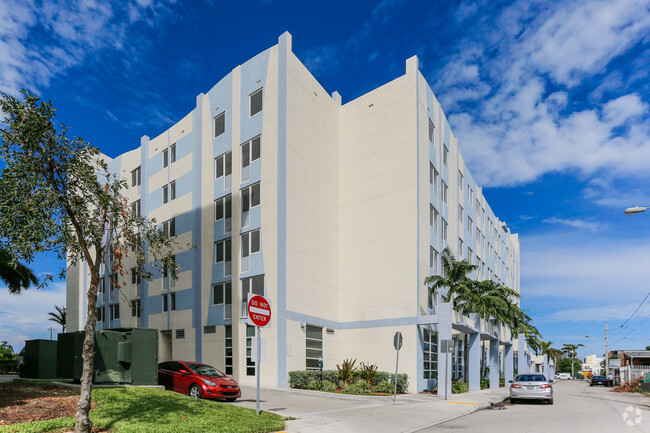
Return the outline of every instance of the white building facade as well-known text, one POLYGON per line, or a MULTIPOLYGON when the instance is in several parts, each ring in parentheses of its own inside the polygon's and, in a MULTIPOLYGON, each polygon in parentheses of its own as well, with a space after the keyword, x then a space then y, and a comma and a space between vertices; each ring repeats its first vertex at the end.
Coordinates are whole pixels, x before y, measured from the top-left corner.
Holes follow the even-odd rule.
MULTIPOLYGON (((234 69, 206 93, 197 96, 195 109, 157 138, 142 137, 140 147, 107 162, 110 169, 126 178, 130 186, 124 193, 135 210, 155 220, 181 244, 194 243, 199 247, 180 252, 174 257, 181 268, 175 281, 158 272, 150 282, 127 278, 127 285, 118 291, 111 291, 109 270, 98 303, 100 329, 141 326, 159 329, 159 362, 172 359, 196 360, 214 365, 242 383, 254 383, 254 363, 249 354, 254 330, 244 322, 247 293, 265 294, 272 304, 271 324, 262 330, 263 350, 262 385, 287 386, 289 371, 316 367, 318 356, 323 356, 325 369, 332 369, 346 357, 378 365, 381 370, 394 370, 393 335, 399 330, 405 339, 400 354, 400 372, 408 374, 411 393, 431 388, 438 379, 439 394, 455 377, 469 382, 471 390, 479 389, 480 374, 489 366, 491 387, 498 387, 499 376, 512 377, 516 361, 520 371, 528 370, 530 364, 522 339, 513 339, 508 330, 485 321, 459 315, 438 297, 430 298, 424 279, 440 272, 439 254, 448 245, 456 256, 478 264, 477 279, 492 279, 519 291, 519 238, 495 216, 466 166, 439 102, 419 71, 417 57, 408 58, 404 75, 344 105, 337 91, 330 96, 291 51, 291 34, 284 33, 277 44, 234 69), (454 352, 448 356, 439 353, 440 340, 454 340, 454 352)), ((85 266, 78 266, 68 271, 67 310, 70 331, 83 329, 85 293, 89 280, 85 266)))

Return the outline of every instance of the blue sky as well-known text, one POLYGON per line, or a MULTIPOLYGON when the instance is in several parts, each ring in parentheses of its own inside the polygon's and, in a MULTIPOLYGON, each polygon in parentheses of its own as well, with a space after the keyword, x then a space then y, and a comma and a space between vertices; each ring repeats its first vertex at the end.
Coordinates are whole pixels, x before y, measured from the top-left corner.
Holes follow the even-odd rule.
MULTIPOLYGON (((610 322, 610 347, 626 349, 650 346, 650 308, 644 303, 633 319, 621 327, 650 291, 650 213, 626 217, 622 209, 635 205, 650 206, 650 79, 650 4, 649 0, 479 1, 301 1, 185 2, 145 0, 113 1, 0 0, 0 90, 12 94, 25 87, 54 102, 62 122, 111 157, 138 146, 142 135, 157 136, 194 107, 196 95, 209 89, 233 68, 274 44, 285 30, 293 34, 293 51, 329 92, 339 91, 345 103, 403 74, 405 59, 417 53, 421 70, 441 102, 461 146, 464 157, 496 214, 520 235, 522 305, 531 312, 544 337, 558 347, 565 343, 585 344, 579 355, 604 353, 604 321, 610 322)), ((56 283, 43 290, 13 298, 0 289, 0 337, 21 348, 21 339, 48 337, 46 314, 65 302, 63 283, 56 283)), ((59 264, 45 257, 33 265, 38 272, 54 272, 59 264)))

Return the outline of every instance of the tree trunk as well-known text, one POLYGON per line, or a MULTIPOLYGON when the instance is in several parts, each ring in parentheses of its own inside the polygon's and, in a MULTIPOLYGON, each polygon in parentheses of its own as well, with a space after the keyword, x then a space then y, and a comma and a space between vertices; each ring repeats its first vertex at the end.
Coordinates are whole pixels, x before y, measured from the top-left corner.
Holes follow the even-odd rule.
POLYGON ((80 388, 80 398, 77 407, 75 429, 75 433, 90 433, 92 428, 92 423, 89 416, 91 405, 91 396, 94 367, 94 337, 96 328, 97 312, 96 308, 97 302, 97 294, 99 278, 99 264, 90 268, 90 286, 87 293, 87 318, 85 326, 85 336, 83 345, 82 356, 83 367, 80 388))

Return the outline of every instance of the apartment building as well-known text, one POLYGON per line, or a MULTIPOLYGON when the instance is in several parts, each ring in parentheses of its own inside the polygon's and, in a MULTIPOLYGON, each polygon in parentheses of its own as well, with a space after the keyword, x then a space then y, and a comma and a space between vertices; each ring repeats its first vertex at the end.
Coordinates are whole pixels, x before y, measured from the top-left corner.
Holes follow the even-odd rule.
MULTIPOLYGON (((255 329, 245 322, 247 293, 263 294, 270 299, 273 312, 271 324, 262 330, 261 380, 264 385, 287 386, 288 371, 316 368, 319 356, 328 370, 347 357, 376 364, 383 370, 395 369, 394 334, 399 330, 405 339, 400 354, 400 372, 408 373, 411 392, 429 389, 437 382, 441 393, 453 377, 468 380, 471 389, 478 389, 480 369, 490 365, 491 386, 498 386, 499 375, 512 376, 516 358, 520 369, 528 369, 524 343, 492 323, 456 314, 439 296, 429 296, 424 279, 440 272, 440 254, 445 247, 478 266, 477 279, 492 279, 519 291, 519 240, 493 212, 466 165, 440 105, 419 70, 416 56, 406 60, 404 75, 344 105, 338 92, 328 94, 291 50, 291 34, 284 33, 277 44, 235 68, 208 91, 197 96, 195 109, 156 138, 142 137, 139 147, 108 161, 109 168, 130 182, 124 193, 135 211, 156 219, 162 229, 182 244, 193 243, 199 247, 185 250, 174 256, 180 267, 176 280, 159 271, 150 282, 131 277, 120 291, 112 290, 108 270, 98 304, 98 328, 147 327, 159 329, 159 360, 179 359, 202 361, 216 366, 242 383, 254 383, 255 365, 250 352, 255 329), (453 340, 453 354, 439 354, 441 340, 453 340)), ((68 272, 67 305, 70 331, 83 328, 88 270, 80 265, 68 272)))

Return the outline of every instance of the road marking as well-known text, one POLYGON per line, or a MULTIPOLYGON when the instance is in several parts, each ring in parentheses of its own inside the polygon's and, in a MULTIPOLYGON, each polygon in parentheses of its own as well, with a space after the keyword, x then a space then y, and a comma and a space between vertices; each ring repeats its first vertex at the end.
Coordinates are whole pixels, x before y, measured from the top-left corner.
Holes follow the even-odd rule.
POLYGON ((445 403, 456 404, 469 405, 476 406, 477 404, 461 402, 452 402, 449 401, 445 403))

